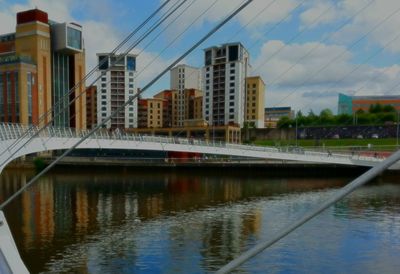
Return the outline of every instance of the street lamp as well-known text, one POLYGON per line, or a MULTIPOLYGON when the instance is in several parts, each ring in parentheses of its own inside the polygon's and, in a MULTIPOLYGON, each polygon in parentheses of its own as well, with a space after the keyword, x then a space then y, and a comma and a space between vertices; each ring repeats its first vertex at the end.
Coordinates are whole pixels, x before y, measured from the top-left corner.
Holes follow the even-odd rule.
POLYGON ((396 129, 397 127, 396 134, 396 149, 398 148, 399 144, 399 117, 400 113, 398 110, 397 113, 397 120, 396 129))
POLYGON ((298 127, 297 112, 295 115, 295 134, 296 141, 295 143, 297 148, 298 144, 298 127))

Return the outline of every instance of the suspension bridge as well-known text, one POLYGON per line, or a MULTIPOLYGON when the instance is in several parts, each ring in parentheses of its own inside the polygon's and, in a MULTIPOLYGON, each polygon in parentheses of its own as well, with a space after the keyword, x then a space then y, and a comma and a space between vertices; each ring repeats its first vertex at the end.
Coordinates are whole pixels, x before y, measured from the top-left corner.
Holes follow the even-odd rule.
MULTIPOLYGON (((360 166, 373 167, 384 159, 370 156, 360 156, 360 154, 323 152, 296 148, 284 148, 270 147, 235 144, 220 142, 211 142, 203 140, 160 136, 149 136, 132 134, 120 131, 112 131, 100 130, 87 139, 76 148, 79 149, 106 149, 181 152, 199 153, 205 155, 213 155, 248 158, 303 162, 310 163, 321 163, 354 166, 360 166)), ((28 154, 57 150, 64 150, 68 149, 78 141, 88 132, 85 130, 76 130, 69 128, 59 128, 49 127, 37 134, 38 128, 28 131, 28 128, 17 124, 0 124, 0 147, 1 151, 0 160, 0 172, 4 169, 6 165, 15 159, 28 154), (23 143, 33 136, 31 141, 26 143, 22 148, 16 145, 19 142, 23 143), (23 135, 26 131, 31 133, 23 135)), ((397 164, 391 168, 397 168, 397 164)))

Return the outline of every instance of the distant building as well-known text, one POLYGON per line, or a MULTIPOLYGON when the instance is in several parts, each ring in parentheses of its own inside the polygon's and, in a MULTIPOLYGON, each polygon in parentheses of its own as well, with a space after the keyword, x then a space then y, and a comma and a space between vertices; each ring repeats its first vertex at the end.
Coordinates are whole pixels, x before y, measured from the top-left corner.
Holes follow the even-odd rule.
MULTIPOLYGON (((101 77, 97 84, 97 117, 98 123, 111 114, 128 101, 130 97, 137 94, 137 90, 135 86, 134 78, 136 70, 136 55, 128 54, 127 56, 103 53, 97 54, 99 64, 98 73, 101 77)), ((127 106, 106 123, 106 128, 111 129, 122 128, 120 129, 135 128, 138 126, 137 107, 137 98, 135 98, 131 104, 127 106)))
POLYGON ((257 76, 253 77, 246 77, 246 114, 245 121, 252 124, 257 128, 264 128, 265 124, 265 105, 264 101, 265 97, 265 85, 261 77, 257 76))
POLYGON ((166 105, 166 100, 158 98, 150 98, 148 99, 138 99, 138 112, 139 116, 138 127, 141 128, 163 128, 163 111, 166 105))
POLYGON ((155 98, 164 100, 163 106, 163 123, 162 127, 166 128, 171 127, 178 127, 178 91, 176 90, 164 90, 153 96, 155 98))
POLYGON ((352 107, 353 109, 352 101, 352 97, 341 93, 339 93, 338 104, 338 114, 345 114, 352 115, 353 112, 352 107))
POLYGON ((55 126, 67 127, 86 128, 86 109, 85 96, 77 97, 77 95, 84 92, 85 88, 84 84, 76 86, 85 76, 85 62, 84 45, 81 26, 75 23, 58 23, 49 20, 46 12, 36 9, 17 13, 16 33, 0 35, 0 121, 17 123, 38 125, 40 117, 45 117, 41 124, 48 123, 53 117, 55 126), (75 88, 69 96, 68 93, 74 86, 75 88))
POLYGON ((177 108, 177 126, 180 127, 184 126, 185 116, 188 110, 187 109, 187 105, 185 99, 188 95, 185 95, 185 90, 195 89, 196 90, 201 90, 201 71, 200 69, 185 65, 179 65, 175 67, 170 71, 170 80, 171 90, 177 90, 177 100, 176 104, 177 108))
POLYGON ((97 124, 97 87, 95 86, 91 86, 86 89, 86 109, 87 119, 86 117, 87 124, 87 128, 91 129, 94 128, 97 124))
POLYGON ((338 114, 347 114, 351 115, 359 110, 368 111, 371 105, 378 104, 383 106, 388 105, 393 106, 400 113, 400 96, 395 95, 393 96, 350 96, 340 93, 338 100, 338 114))
POLYGON ((277 122, 283 117, 288 117, 292 119, 296 116, 295 115, 294 110, 291 109, 291 107, 269 107, 265 108, 265 127, 270 128, 274 128, 277 126, 277 122))
POLYGON ((249 55, 247 51, 241 43, 230 43, 204 49, 204 65, 202 74, 203 84, 203 116, 209 125, 217 126, 230 125, 235 125, 239 127, 243 126, 245 115, 245 82, 249 69, 249 55))

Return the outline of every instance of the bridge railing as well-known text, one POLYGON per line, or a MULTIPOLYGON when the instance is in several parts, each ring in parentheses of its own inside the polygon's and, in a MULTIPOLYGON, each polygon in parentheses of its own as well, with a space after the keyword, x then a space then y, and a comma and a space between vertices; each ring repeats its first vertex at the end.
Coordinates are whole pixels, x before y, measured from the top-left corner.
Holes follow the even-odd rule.
MULTIPOLYGON (((141 135, 129 133, 121 130, 110 131, 105 129, 100 129, 93 134, 90 138, 95 139, 120 140, 127 140, 143 142, 154 142, 166 144, 194 145, 199 146, 233 149, 277 153, 284 153, 292 155, 303 155, 324 158, 331 157, 331 158, 367 160, 372 161, 381 161, 381 159, 374 157, 368 157, 357 154, 335 153, 308 150, 298 147, 272 147, 248 145, 236 144, 221 142, 215 142, 204 140, 189 138, 159 136, 141 135)), ((0 136, 1 140, 19 139, 25 132, 29 132, 27 137, 32 137, 39 129, 38 127, 34 127, 29 131, 29 127, 17 124, 5 123, 0 123, 0 136)), ((39 138, 80 138, 87 134, 90 130, 78 130, 70 128, 54 127, 48 127, 39 133, 39 138)))

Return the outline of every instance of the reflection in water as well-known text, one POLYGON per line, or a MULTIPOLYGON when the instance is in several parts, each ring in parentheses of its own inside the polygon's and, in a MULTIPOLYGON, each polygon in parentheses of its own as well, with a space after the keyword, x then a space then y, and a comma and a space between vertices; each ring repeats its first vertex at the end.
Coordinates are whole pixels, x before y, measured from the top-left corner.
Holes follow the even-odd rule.
MULTIPOLYGON (((323 179, 319 178, 269 178, 264 174, 217 174, 206 172, 115 172, 107 173, 100 170, 85 173, 67 172, 55 172, 47 176, 7 207, 5 212, 23 259, 32 273, 155 273, 198 273, 211 272, 260 240, 269 237, 300 216, 350 179, 346 178, 323 179)), ((243 267, 245 271, 255 273, 265 272, 266 263, 270 272, 294 271, 306 273, 310 270, 317 273, 325 269, 337 272, 348 263, 346 255, 361 247, 365 249, 365 253, 355 262, 353 272, 375 272, 369 270, 370 264, 365 258, 373 258, 375 270, 384 270, 388 273, 400 266, 390 255, 384 257, 380 255, 399 251, 400 241, 400 185, 373 184, 361 189, 288 238, 243 267), (383 239, 392 244, 370 247, 383 239), (326 244, 321 245, 317 238, 326 244), (371 235, 378 235, 375 240, 371 235)), ((5 199, 28 181, 33 173, 6 170, 1 174, 0 191, 0 201, 5 199)))

